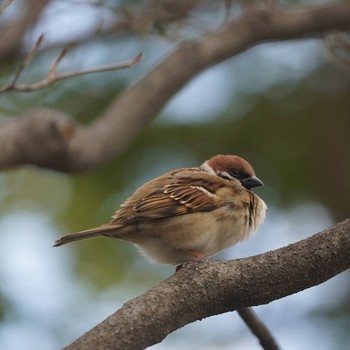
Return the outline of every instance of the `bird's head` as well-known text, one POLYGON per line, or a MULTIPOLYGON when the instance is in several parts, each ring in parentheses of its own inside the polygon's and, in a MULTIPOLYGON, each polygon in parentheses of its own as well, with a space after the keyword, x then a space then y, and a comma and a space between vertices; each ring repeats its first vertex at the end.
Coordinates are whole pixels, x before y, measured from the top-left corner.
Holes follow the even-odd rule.
POLYGON ((262 186, 263 182, 259 178, 255 176, 255 173, 251 165, 244 159, 238 156, 234 155, 216 155, 208 160, 202 164, 201 169, 207 171, 220 177, 229 180, 236 179, 240 181, 243 187, 250 189, 254 187, 262 186))

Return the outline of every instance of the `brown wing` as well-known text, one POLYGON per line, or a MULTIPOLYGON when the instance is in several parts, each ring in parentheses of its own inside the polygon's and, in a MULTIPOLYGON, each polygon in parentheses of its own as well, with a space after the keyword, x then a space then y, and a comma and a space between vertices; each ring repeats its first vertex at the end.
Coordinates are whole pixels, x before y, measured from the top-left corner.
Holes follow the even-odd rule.
POLYGON ((183 178, 178 178, 172 183, 163 186, 163 187, 148 194, 136 203, 132 203, 126 202, 113 218, 113 223, 130 224, 137 223, 142 217, 142 220, 149 219, 151 220, 185 214, 194 212, 211 210, 217 207, 216 202, 216 192, 223 184, 216 184, 207 180, 185 177, 183 178))

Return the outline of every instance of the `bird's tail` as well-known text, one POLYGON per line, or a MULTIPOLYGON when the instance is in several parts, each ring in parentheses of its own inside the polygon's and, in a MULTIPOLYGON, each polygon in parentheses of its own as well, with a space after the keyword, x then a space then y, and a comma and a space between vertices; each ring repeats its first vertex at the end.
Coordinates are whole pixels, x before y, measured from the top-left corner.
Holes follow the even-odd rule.
POLYGON ((53 246, 56 247, 60 246, 81 240, 88 239, 100 236, 109 231, 112 231, 117 229, 121 226, 119 225, 113 225, 107 224, 94 228, 74 233, 64 236, 57 240, 55 242, 53 246))

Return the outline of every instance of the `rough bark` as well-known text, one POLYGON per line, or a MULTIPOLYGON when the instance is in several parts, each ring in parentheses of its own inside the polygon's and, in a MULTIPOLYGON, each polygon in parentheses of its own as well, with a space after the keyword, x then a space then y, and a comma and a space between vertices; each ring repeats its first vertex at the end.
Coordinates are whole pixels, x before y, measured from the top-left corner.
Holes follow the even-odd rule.
MULTIPOLYGON (((56 117, 59 112, 48 109, 39 109, 30 112, 31 123, 31 133, 26 127, 26 123, 21 120, 14 120, 2 124, 0 130, 0 170, 23 164, 31 164, 66 172, 74 172, 87 170, 98 167, 124 151, 129 144, 160 111, 173 95, 177 93, 190 79, 206 68, 229 58, 255 45, 271 40, 285 40, 303 37, 314 37, 335 30, 344 30, 350 27, 350 3, 345 1, 295 10, 271 7, 251 6, 238 18, 233 20, 222 29, 208 34, 199 40, 182 44, 157 67, 135 85, 122 93, 105 111, 102 115, 96 116, 96 121, 87 127, 76 126, 69 120, 59 121, 56 117), (55 148, 43 146, 52 143, 51 136, 55 134, 55 148), (55 130, 54 133, 46 133, 47 129, 55 130), (21 152, 24 146, 26 153, 21 152)), ((27 114, 21 118, 28 118, 27 114)))
POLYGON ((174 275, 150 290, 126 303, 122 308, 78 339, 65 349, 69 350, 96 349, 110 350, 115 349, 132 350, 143 349, 162 340, 173 331, 187 324, 206 317, 236 310, 243 307, 266 304, 276 300, 322 283, 350 267, 350 218, 306 239, 274 251, 260 255, 238 260, 212 262, 208 260, 188 262, 174 275))

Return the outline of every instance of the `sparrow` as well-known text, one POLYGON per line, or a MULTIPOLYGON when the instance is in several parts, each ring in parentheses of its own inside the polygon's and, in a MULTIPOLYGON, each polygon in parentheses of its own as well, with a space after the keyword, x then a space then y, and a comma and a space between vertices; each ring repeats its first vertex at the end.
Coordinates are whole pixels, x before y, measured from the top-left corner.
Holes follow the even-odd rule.
POLYGON ((155 262, 163 264, 180 265, 190 259, 212 257, 220 251, 248 238, 251 234, 255 232, 264 220, 267 207, 263 200, 253 193, 251 189, 263 185, 263 181, 256 177, 252 166, 244 159, 236 155, 217 155, 203 163, 200 167, 182 168, 170 171, 151 180, 143 185, 121 205, 120 209, 113 215, 110 222, 98 227, 64 236, 56 241, 54 247, 85 239, 101 236, 125 240, 137 246, 141 253, 155 262))

